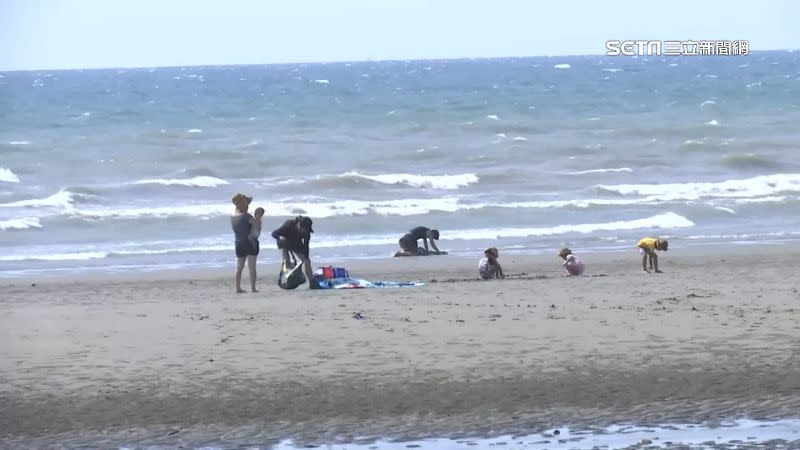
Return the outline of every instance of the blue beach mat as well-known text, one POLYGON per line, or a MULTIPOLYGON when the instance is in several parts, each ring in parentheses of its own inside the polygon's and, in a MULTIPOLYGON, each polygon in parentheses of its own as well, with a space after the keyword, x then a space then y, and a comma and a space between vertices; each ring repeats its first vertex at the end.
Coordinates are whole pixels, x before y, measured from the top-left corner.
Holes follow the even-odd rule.
POLYGON ((393 288, 416 287, 425 286, 425 283, 415 281, 405 282, 379 281, 371 281, 348 277, 346 278, 333 278, 325 280, 317 280, 320 289, 352 289, 375 288, 393 288))

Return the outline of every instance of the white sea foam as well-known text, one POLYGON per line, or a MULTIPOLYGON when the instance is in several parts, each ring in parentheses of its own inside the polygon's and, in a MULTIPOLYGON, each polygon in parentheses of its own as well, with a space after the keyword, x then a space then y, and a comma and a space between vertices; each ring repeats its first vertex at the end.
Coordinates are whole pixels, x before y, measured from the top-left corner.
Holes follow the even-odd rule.
POLYGON ((771 232, 767 233, 750 233, 728 234, 706 235, 691 235, 683 237, 682 239, 692 240, 707 239, 743 240, 745 239, 760 238, 765 238, 784 237, 800 235, 800 232, 771 232))
POLYGON ((621 168, 596 169, 572 172, 566 172, 565 175, 578 175, 598 173, 631 173, 634 171, 630 168, 625 167, 621 168))
POLYGON ((559 69, 569 69, 571 68, 570 64, 566 64, 564 63, 562 64, 557 64, 553 66, 554 68, 559 69))
MULTIPOLYGON (((0 261, 22 261, 29 260, 52 261, 71 261, 97 259, 119 256, 156 255, 178 253, 230 251, 230 244, 227 235, 223 237, 191 240, 139 242, 124 244, 97 252, 93 246, 78 247, 71 251, 61 248, 51 250, 46 247, 30 249, 20 253, 0 256, 0 261)), ((504 237, 544 236, 572 233, 586 233, 619 229, 626 230, 645 228, 675 228, 692 226, 690 221, 672 213, 667 213, 642 219, 594 224, 561 225, 552 227, 534 228, 470 229, 452 230, 448 232, 448 239, 471 240, 495 239, 498 235, 504 237)), ((341 248, 345 247, 390 245, 397 244, 397 233, 362 235, 328 235, 321 233, 315 237, 314 248, 341 248)), ((406 206, 412 206, 414 202, 408 202, 406 206)))
POLYGON ((65 190, 61 190, 56 193, 44 198, 23 200, 7 203, 0 203, 0 207, 16 208, 17 207, 50 207, 71 208, 74 201, 73 193, 65 190))
POLYGON ((714 119, 705 123, 706 125, 713 126, 719 126, 719 122, 715 119, 714 119))
POLYGON ((762 82, 759 81, 759 82, 750 83, 746 85, 747 88, 758 87, 758 86, 762 86, 762 82))
MULTIPOLYGON (((444 438, 409 441, 397 441, 381 440, 377 442, 326 444, 326 450, 407 450, 412 447, 421 450, 449 450, 467 448, 478 450, 488 450, 500 448, 535 450, 596 449, 644 448, 793 448, 791 444, 796 441, 800 420, 790 419, 777 421, 740 420, 713 426, 694 424, 670 424, 663 426, 652 425, 640 426, 630 424, 612 425, 598 432, 560 427, 556 436, 554 430, 526 435, 508 435, 485 438, 450 439, 444 438), (787 446, 782 443, 768 445, 772 442, 789 441, 787 446), (653 443, 644 445, 645 440, 653 443)), ((300 446, 290 440, 284 440, 273 446, 273 450, 294 450, 300 446)))
POLYGON ((700 105, 701 108, 712 105, 716 105, 716 102, 712 100, 709 100, 702 102, 700 105))
POLYGON ((479 176, 469 173, 453 175, 429 175, 395 174, 366 175, 351 171, 339 175, 339 177, 368 179, 383 184, 403 184, 415 187, 428 187, 436 189, 446 189, 450 190, 455 189, 479 182, 479 176))
POLYGON ((682 145, 687 146, 697 146, 705 144, 705 139, 689 139, 685 141, 684 141, 682 145))
POLYGON ((201 129, 189 129, 185 131, 188 133, 203 133, 203 130, 201 129))
POLYGON ((800 193, 800 174, 774 174, 744 179, 716 182, 699 182, 656 184, 597 185, 597 188, 604 191, 617 193, 624 196, 639 195, 662 201, 687 200, 695 200, 703 198, 731 198, 750 199, 769 196, 787 192, 800 193))
POLYGON ((685 217, 671 212, 640 219, 589 224, 565 224, 552 227, 526 228, 495 228, 448 231, 448 239, 464 239, 471 240, 542 236, 547 236, 559 234, 576 233, 586 234, 601 231, 648 229, 654 228, 665 229, 692 227, 694 223, 685 217))
POLYGON ((28 260, 51 261, 83 261, 93 259, 101 259, 107 257, 109 253, 103 252, 77 252, 73 253, 62 253, 40 254, 26 254, 6 255, 0 256, 0 261, 23 261, 28 260))
POLYGON ((138 180, 127 184, 143 185, 142 184, 174 185, 197 187, 213 187, 230 184, 229 182, 223 179, 209 176, 199 176, 187 179, 148 179, 138 180))
POLYGON ((487 115, 487 119, 494 120, 499 120, 499 119, 498 115, 487 115))
POLYGON ((667 66, 674 67, 676 67, 680 64, 675 63, 671 63, 667 66))
POLYGON ((733 209, 725 207, 723 207, 717 206, 719 207, 715 207, 715 209, 729 213, 733 215, 735 215, 735 211, 733 209))
POLYGON ((776 203, 783 202, 787 200, 787 196, 766 196, 768 197, 752 198, 746 198, 736 199, 733 201, 737 204, 742 204, 765 203, 776 203))
POLYGON ((10 169, 5 169, 7 168, 0 167, 0 182, 13 183, 19 183, 20 181, 17 175, 13 173, 10 169))
POLYGON ((624 70, 621 68, 603 68, 602 71, 613 72, 618 72, 624 70))
MULTIPOLYGON (((451 212, 489 208, 536 208, 540 209, 557 208, 586 208, 594 206, 617 206, 651 204, 659 203, 658 198, 616 199, 588 199, 493 203, 465 203, 457 198, 448 197, 435 199, 410 199, 375 201, 348 200, 317 202, 255 202, 254 206, 265 207, 268 216, 292 216, 298 214, 304 214, 317 218, 325 218, 337 216, 356 216, 374 214, 385 216, 408 216, 428 214, 432 212, 451 212)), ((177 216, 210 217, 230 215, 232 207, 229 203, 182 205, 171 207, 131 207, 116 209, 82 208, 73 208, 68 211, 70 215, 92 219, 135 219, 153 217, 163 218, 177 216)))
POLYGON ((0 230, 6 231, 7 230, 20 230, 32 228, 41 228, 40 219, 33 217, 25 217, 23 218, 13 219, 2 221, 0 221, 0 230))
POLYGON ((518 136, 511 139, 514 141, 527 141, 527 138, 518 136))
MULTIPOLYGON (((580 208, 643 205, 650 205, 697 200, 703 198, 727 198, 739 202, 779 202, 785 200, 773 194, 786 191, 800 192, 800 175, 775 175, 743 180, 734 180, 718 183, 697 183, 646 185, 626 184, 622 185, 596 186, 599 191, 614 193, 623 197, 509 202, 480 202, 470 203, 455 197, 366 201, 362 200, 270 202, 255 202, 253 206, 265 207, 268 216, 289 216, 304 214, 317 218, 325 218, 339 216, 360 216, 372 214, 386 216, 408 216, 428 214, 434 212, 451 212, 489 208, 523 209, 580 208)), ((62 213, 91 220, 115 219, 134 220, 141 218, 187 216, 202 218, 225 216, 231 214, 232 206, 227 203, 193 204, 157 207, 147 205, 122 207, 113 209, 101 207, 72 207, 68 202, 62 213)), ((394 175, 376 176, 381 183, 392 184, 400 183, 441 186, 445 189, 454 189, 458 185, 470 182, 471 177, 426 179, 400 174, 394 175)), ((352 173, 340 175, 368 178, 360 174, 352 173)), ((52 201, 43 203, 62 204, 69 198, 60 201, 52 201)), ((25 206, 20 202, 14 202, 14 206, 25 206)))
MULTIPOLYGON (((559 201, 520 202, 495 204, 489 203, 465 203, 453 197, 430 199, 408 199, 376 201, 348 200, 312 202, 254 202, 253 207, 260 206, 265 208, 267 216, 289 216, 304 214, 316 218, 325 218, 337 216, 356 216, 374 214, 385 216, 408 216, 428 214, 432 212, 451 212, 492 207, 515 208, 531 208, 588 207, 594 205, 622 205, 647 203, 646 199, 569 200, 559 201)), ((226 216, 232 212, 232 206, 228 202, 214 204, 196 204, 156 207, 140 206, 132 206, 113 209, 94 207, 72 208, 64 212, 71 216, 94 220, 115 219, 132 220, 144 218, 163 218, 179 216, 187 216, 203 218, 226 216)))
MULTIPOLYGON (((442 199, 412 199, 376 201, 343 200, 331 202, 293 202, 289 203, 273 202, 254 202, 253 206, 264 207, 268 216, 289 216, 303 214, 316 218, 324 218, 337 216, 377 214, 388 216, 406 216, 426 214, 432 211, 452 212, 461 209, 457 198, 444 198, 442 199)), ((128 207, 116 209, 86 208, 74 208, 69 211, 69 215, 91 219, 135 219, 153 217, 163 218, 175 216, 191 216, 199 218, 230 215, 233 206, 228 203, 200 204, 154 207, 128 207)))
MULTIPOLYGON (((691 227, 694 223, 679 215, 670 212, 642 219, 594 224, 559 225, 551 227, 527 228, 455 229, 447 231, 447 240, 491 240, 499 238, 509 238, 547 236, 562 234, 578 233, 585 234, 599 231, 632 230, 647 228, 669 229, 691 227)), ((397 234, 377 234, 373 235, 345 236, 330 236, 320 235, 313 245, 317 248, 329 248, 363 246, 391 245, 397 242, 397 234)), ((229 246, 224 249, 228 250, 229 246)))
POLYGON ((330 83, 329 80, 325 79, 318 79, 313 81, 315 82, 313 83, 322 84, 328 84, 330 83))

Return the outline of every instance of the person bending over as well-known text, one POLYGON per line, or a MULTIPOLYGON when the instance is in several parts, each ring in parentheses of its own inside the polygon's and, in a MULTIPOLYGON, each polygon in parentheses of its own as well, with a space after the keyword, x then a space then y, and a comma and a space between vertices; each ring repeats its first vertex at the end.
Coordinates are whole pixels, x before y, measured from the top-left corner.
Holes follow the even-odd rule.
POLYGON ((314 232, 312 227, 313 221, 309 217, 301 216, 297 216, 296 218, 288 220, 282 225, 271 233, 272 237, 276 239, 278 248, 282 250, 282 257, 287 266, 290 262, 289 251, 293 252, 300 260, 303 265, 303 269, 309 284, 310 289, 315 287, 312 282, 313 276, 310 259, 310 234, 314 232))
POLYGON ((639 251, 643 256, 642 261, 642 268, 644 272, 649 273, 651 269, 656 273, 663 273, 658 267, 658 257, 655 252, 658 251, 668 251, 668 240, 657 238, 642 238, 637 242, 636 247, 638 247, 639 251), (648 270, 647 265, 648 259, 650 270, 648 270))
POLYGON ((394 256, 413 256, 433 254, 445 254, 438 249, 434 241, 439 240, 440 235, 438 230, 428 228, 423 226, 419 226, 412 229, 402 237, 400 238, 399 243, 401 250, 397 251, 394 256), (418 242, 422 238, 424 249, 420 249, 418 242), (428 241, 433 249, 433 252, 429 252, 428 241))

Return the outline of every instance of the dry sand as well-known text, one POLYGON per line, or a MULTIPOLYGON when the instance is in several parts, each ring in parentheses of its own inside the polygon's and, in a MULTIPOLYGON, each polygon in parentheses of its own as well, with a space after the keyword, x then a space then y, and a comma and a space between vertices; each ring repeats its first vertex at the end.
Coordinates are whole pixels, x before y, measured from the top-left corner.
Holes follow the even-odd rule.
POLYGON ((615 422, 702 421, 746 415, 753 417, 791 416, 800 411, 800 303, 797 246, 744 246, 736 248, 697 251, 677 248, 661 256, 662 275, 642 274, 638 254, 583 254, 588 274, 579 278, 561 278, 558 257, 500 255, 510 280, 477 281, 477 260, 447 256, 360 261, 348 264, 351 274, 369 279, 429 281, 427 287, 338 291, 282 291, 274 284, 275 260, 262 264, 261 293, 234 295, 230 271, 178 272, 0 282, 0 442, 10 446, 43 436, 66 438, 90 429, 132 437, 187 434, 213 436, 234 428, 246 439, 276 439, 292 435, 301 442, 371 437, 482 434, 535 430, 568 422, 599 424, 615 422))

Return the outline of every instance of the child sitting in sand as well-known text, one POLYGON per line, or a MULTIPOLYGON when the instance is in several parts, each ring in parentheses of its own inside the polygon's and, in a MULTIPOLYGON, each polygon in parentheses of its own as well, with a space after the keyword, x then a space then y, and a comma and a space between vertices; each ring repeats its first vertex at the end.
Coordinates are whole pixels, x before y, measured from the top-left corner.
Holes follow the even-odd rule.
POLYGON ((479 274, 482 279, 500 279, 504 278, 502 268, 498 261, 499 255, 498 249, 493 247, 485 250, 484 253, 484 257, 479 260, 479 274))
POLYGON ((638 241, 636 245, 639 249, 639 253, 643 255, 642 264, 643 272, 650 273, 647 267, 648 258, 650 269, 655 271, 655 273, 663 273, 658 268, 658 258, 655 252, 656 250, 661 251, 668 251, 668 240, 657 238, 643 238, 638 241))
POLYGON ((259 251, 259 238, 261 230, 262 224, 262 219, 265 213, 264 208, 260 207, 255 209, 253 218, 251 221, 251 229, 249 235, 249 239, 252 246, 255 251, 256 256, 259 251))
POLYGON ((563 248, 559 253, 559 255, 564 261, 562 265, 564 269, 564 277, 575 276, 579 276, 583 274, 585 267, 583 263, 577 256, 573 254, 571 249, 567 248, 563 248))

